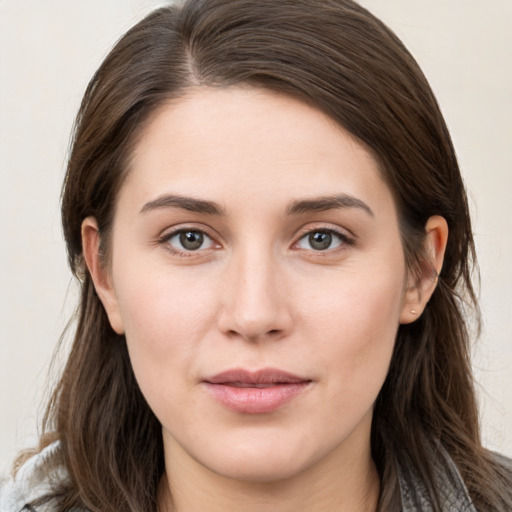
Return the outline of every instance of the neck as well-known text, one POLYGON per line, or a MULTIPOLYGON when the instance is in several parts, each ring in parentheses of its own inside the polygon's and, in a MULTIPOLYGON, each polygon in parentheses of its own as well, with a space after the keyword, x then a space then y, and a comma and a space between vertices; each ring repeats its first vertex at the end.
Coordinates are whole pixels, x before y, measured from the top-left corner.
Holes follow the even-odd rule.
POLYGON ((369 444, 365 453, 349 454, 340 462, 340 454, 334 452, 313 466, 296 475, 279 481, 265 482, 244 481, 225 477, 206 468, 190 457, 184 457, 178 448, 173 449, 171 454, 166 454, 166 472, 162 480, 159 499, 161 512, 224 512, 231 509, 240 512, 295 512, 299 510, 306 512, 376 512, 380 489, 380 481, 370 452, 369 444))

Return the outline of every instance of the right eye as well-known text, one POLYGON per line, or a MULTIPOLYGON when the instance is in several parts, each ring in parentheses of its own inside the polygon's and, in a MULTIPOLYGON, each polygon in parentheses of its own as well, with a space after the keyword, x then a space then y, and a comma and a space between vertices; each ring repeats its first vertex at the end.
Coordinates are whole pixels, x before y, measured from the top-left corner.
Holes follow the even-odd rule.
POLYGON ((195 229, 179 229, 170 234, 166 235, 162 242, 166 243, 170 246, 172 251, 176 253, 189 253, 213 248, 215 245, 214 241, 205 233, 203 231, 195 229))

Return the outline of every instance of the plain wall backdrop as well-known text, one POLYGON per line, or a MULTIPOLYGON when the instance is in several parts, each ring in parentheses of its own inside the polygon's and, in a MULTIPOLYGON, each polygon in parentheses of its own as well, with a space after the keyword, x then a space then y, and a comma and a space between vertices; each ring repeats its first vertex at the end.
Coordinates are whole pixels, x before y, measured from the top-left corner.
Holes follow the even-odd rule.
MULTIPOLYGON (((67 265, 59 219, 59 198, 72 122, 87 83, 105 55, 121 34, 153 8, 166 3, 158 0, 0 0, 0 395, 0 473, 7 471, 18 449, 35 444, 41 400, 46 387, 48 364, 61 332, 73 310, 75 289, 67 265)), ((474 348, 474 364, 480 395, 485 445, 512 456, 512 250, 511 214, 512 160, 512 0, 365 0, 360 2, 379 16, 400 36, 421 65, 434 90, 450 127, 470 196, 482 278, 481 297, 484 325, 482 336, 474 348)))

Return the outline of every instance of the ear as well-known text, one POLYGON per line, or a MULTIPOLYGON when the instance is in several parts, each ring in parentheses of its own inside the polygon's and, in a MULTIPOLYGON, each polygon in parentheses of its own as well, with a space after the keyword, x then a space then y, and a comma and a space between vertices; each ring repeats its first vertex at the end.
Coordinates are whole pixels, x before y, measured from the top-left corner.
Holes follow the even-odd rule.
POLYGON ((430 299, 437 285, 439 275, 442 267, 448 236, 448 226, 446 221, 443 217, 435 215, 429 218, 425 227, 426 236, 425 245, 425 254, 427 259, 420 263, 420 271, 419 275, 409 275, 407 286, 405 293, 403 306, 400 318, 400 324, 408 324, 418 319, 421 315, 426 305, 430 299))
POLYGON ((83 253, 87 267, 92 279, 97 293, 105 309, 111 325, 114 331, 118 334, 124 334, 124 329, 121 317, 117 297, 112 282, 111 275, 105 263, 102 259, 100 252, 100 235, 97 222, 94 217, 88 217, 82 222, 81 231, 83 253))

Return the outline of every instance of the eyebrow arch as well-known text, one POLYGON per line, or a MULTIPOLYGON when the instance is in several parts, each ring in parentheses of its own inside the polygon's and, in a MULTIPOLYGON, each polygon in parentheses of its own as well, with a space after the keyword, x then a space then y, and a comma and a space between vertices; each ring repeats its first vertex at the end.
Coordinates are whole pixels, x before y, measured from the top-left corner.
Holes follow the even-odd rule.
POLYGON ((341 208, 358 208, 363 210, 371 216, 373 217, 374 213, 368 205, 358 198, 345 194, 340 194, 336 195, 293 201, 287 209, 287 215, 294 215, 315 212, 319 212, 341 208))
POLYGON ((176 208, 197 213, 220 216, 224 215, 223 208, 215 202, 172 194, 164 194, 149 202, 144 205, 139 213, 144 213, 153 210, 171 208, 176 208))

